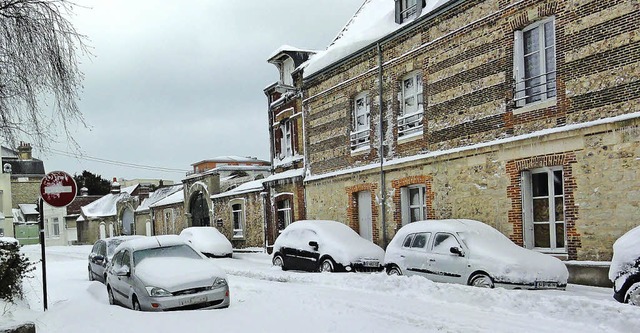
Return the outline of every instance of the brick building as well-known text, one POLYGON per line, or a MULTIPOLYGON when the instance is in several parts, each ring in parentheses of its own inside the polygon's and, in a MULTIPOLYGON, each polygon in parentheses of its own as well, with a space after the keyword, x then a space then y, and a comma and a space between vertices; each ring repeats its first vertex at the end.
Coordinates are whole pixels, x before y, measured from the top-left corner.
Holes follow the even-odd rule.
POLYGON ((472 218, 488 223, 522 246, 571 260, 610 260, 613 240, 638 224, 637 213, 640 206, 640 41, 640 2, 625 0, 597 1, 467 0, 409 1, 367 0, 330 45, 291 72, 297 91, 301 96, 304 139, 306 217, 342 221, 380 245, 386 245, 399 227, 415 220, 435 218, 472 218))

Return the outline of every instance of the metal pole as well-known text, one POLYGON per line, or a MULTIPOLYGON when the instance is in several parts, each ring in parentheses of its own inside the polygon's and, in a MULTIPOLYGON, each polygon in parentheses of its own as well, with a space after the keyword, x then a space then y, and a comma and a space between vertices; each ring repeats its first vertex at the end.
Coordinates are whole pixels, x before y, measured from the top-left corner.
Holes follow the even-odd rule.
POLYGON ((379 71, 378 76, 379 112, 380 116, 379 123, 379 145, 380 167, 380 171, 381 207, 381 214, 380 212, 381 220, 383 244, 386 249, 387 243, 386 212, 385 208, 386 204, 386 192, 384 168, 384 148, 383 141, 384 141, 383 130, 383 60, 382 52, 380 42, 377 46, 379 71))
POLYGON ((39 239, 41 247, 42 276, 43 288, 43 299, 44 309, 46 312, 48 308, 47 299, 47 289, 46 266, 45 240, 44 229, 44 221, 43 200, 41 197, 38 202, 39 220, 39 227, 40 231, 39 235, 39 239))

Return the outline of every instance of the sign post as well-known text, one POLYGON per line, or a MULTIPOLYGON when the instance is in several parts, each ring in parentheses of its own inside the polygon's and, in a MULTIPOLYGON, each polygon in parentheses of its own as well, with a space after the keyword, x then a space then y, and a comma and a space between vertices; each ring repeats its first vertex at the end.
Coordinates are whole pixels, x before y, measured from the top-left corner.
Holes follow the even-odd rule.
POLYGON ((47 300, 46 258, 45 249, 44 220, 44 202, 54 207, 65 207, 75 199, 77 192, 77 186, 72 176, 65 172, 61 171, 54 171, 45 175, 41 182, 40 189, 40 200, 38 200, 39 222, 39 226, 40 232, 39 236, 41 248, 42 266, 43 292, 43 298, 44 310, 46 311, 48 307, 47 300))

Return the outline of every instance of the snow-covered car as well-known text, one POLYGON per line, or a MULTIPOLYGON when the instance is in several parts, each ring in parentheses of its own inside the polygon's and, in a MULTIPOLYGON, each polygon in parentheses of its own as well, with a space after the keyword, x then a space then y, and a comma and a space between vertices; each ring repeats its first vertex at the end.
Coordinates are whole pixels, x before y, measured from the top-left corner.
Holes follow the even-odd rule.
POLYGON ((118 245, 125 241, 137 238, 143 237, 145 236, 116 236, 98 240, 95 242, 88 256, 88 277, 90 281, 98 280, 104 283, 106 279, 106 272, 105 268, 113 256, 118 245))
POLYGON ((279 236, 274 244, 272 261, 274 266, 281 266, 283 270, 291 269, 296 270, 330 272, 337 271, 383 271, 382 263, 384 256, 384 250, 377 245, 363 238, 345 224, 336 221, 320 220, 302 220, 290 224, 279 236))
POLYGON ((203 253, 205 256, 214 258, 219 257, 232 257, 232 253, 233 251, 231 242, 221 233, 215 227, 187 227, 179 234, 197 250, 203 253))
POLYGON ((609 272, 609 278, 614 284, 614 299, 620 302, 640 306, 640 225, 626 233, 615 241, 613 247, 613 256, 609 272))
POLYGON ((501 233, 487 224, 475 220, 451 219, 420 221, 408 224, 400 229, 387 247, 384 264, 389 275, 419 275, 437 282, 455 283, 490 288, 497 286, 514 289, 566 289, 568 271, 565 265, 557 258, 521 247, 515 244, 501 233))
POLYGON ((165 311, 220 308, 228 307, 230 303, 229 289, 225 273, 210 260, 193 248, 180 237, 176 235, 163 235, 165 236, 146 237, 125 242, 118 246, 111 262, 107 268, 107 277, 106 281, 109 303, 114 304, 118 303, 135 310, 154 311, 165 311))

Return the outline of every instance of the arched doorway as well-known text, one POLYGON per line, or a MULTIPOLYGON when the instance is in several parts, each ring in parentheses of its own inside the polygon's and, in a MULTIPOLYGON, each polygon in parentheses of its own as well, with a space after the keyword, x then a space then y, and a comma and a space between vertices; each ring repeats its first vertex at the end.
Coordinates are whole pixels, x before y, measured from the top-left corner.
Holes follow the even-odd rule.
POLYGON ((124 209, 122 216, 122 234, 125 235, 131 235, 133 234, 134 216, 133 210, 128 207, 124 209))
POLYGON ((193 194, 191 198, 189 207, 191 216, 192 226, 210 226, 210 219, 208 210, 208 206, 205 198, 202 192, 198 191, 199 192, 193 194))

